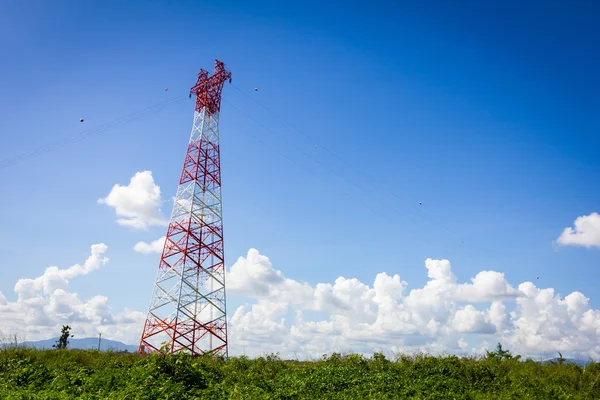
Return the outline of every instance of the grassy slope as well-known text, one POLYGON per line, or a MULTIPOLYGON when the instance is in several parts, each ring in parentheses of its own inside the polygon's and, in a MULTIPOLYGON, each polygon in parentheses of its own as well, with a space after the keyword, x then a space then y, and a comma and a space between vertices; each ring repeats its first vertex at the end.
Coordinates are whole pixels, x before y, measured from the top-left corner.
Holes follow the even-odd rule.
POLYGON ((82 350, 55 350, 10 349, 0 351, 0 399, 7 399, 285 399, 517 399, 524 398, 547 399, 600 399, 600 363, 591 364, 584 369, 575 365, 540 365, 532 361, 501 360, 427 356, 403 357, 392 363, 379 355, 366 359, 358 355, 340 356, 335 354, 320 361, 311 362, 283 361, 273 356, 251 360, 243 357, 225 361, 202 358, 192 359, 184 355, 142 357, 135 354, 102 353, 82 350))

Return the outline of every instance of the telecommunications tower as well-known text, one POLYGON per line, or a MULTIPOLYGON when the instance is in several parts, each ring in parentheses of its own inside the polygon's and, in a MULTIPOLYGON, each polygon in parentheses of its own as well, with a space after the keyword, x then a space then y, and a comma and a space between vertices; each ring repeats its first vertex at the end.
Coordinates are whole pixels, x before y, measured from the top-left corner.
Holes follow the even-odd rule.
POLYGON ((220 159, 218 126, 222 88, 225 82, 231 78, 231 73, 225 69, 224 64, 216 59, 213 75, 209 77, 208 72, 201 69, 195 86, 190 89, 190 95, 195 94, 195 104, 194 121, 162 253, 147 317, 142 334, 139 351, 143 353, 156 352, 166 343, 171 353, 184 351, 192 355, 228 356, 223 235, 222 217, 220 159))

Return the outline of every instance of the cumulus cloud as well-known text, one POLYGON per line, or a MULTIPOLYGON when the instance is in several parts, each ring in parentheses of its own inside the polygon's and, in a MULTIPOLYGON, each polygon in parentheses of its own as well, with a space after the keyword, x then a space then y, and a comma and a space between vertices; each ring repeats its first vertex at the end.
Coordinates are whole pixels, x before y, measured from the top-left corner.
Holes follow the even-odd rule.
POLYGON ((118 217, 117 222, 121 225, 130 227, 134 229, 146 229, 151 226, 163 226, 168 223, 161 213, 161 208, 162 202, 160 187, 155 184, 151 171, 137 172, 130 180, 129 184, 126 186, 115 184, 107 197, 99 199, 98 203, 113 207, 118 217))
POLYGON ((489 322, 489 318, 485 312, 478 310, 472 305, 469 304, 456 311, 452 320, 452 327, 456 332, 465 333, 495 333, 495 327, 489 322))
MULTIPOLYGON (((229 294, 244 300, 240 306, 229 310, 229 331, 230 354, 256 356, 271 352, 280 352, 283 357, 314 358, 333 351, 372 354, 375 350, 387 353, 420 351, 482 354, 498 341, 514 352, 526 356, 542 357, 560 351, 566 356, 600 358, 600 311, 591 307, 589 298, 577 291, 562 297, 551 288, 540 288, 530 281, 512 286, 503 274, 495 271, 481 271, 465 283, 459 282, 448 260, 425 259, 423 273, 427 273, 428 281, 421 287, 411 288, 399 275, 382 272, 376 274, 371 284, 348 277, 339 277, 332 283, 310 283, 294 280, 273 266, 269 258, 252 249, 228 268, 226 279, 229 294)), ((96 335, 100 332, 107 337, 129 343, 137 343, 146 314, 128 309, 116 314, 111 308, 107 297, 100 294, 84 299, 70 289, 73 280, 92 273, 107 263, 105 244, 98 244, 91 247, 91 254, 84 264, 66 268, 48 267, 40 277, 20 280, 15 284, 16 301, 11 301, 0 292, 0 334, 20 333, 30 340, 47 338, 49 332, 58 332, 62 324, 71 323, 79 337, 96 335)))
POLYGON ((111 339, 122 340, 132 343, 141 330, 145 315, 137 311, 125 310, 119 313, 114 313, 109 306, 107 296, 96 295, 84 300, 77 293, 70 290, 71 281, 76 278, 87 275, 104 266, 109 260, 104 255, 108 249, 106 244, 92 244, 90 255, 83 265, 76 264, 64 269, 53 266, 47 268, 42 275, 32 279, 27 278, 18 280, 13 289, 17 296, 16 301, 10 301, 0 292, 0 335, 16 334, 28 340, 46 339, 50 336, 59 332, 62 324, 71 324, 74 334, 78 337, 95 336, 99 333, 107 334, 111 339))
POLYGON ((141 253, 156 253, 161 254, 163 250, 164 243, 166 238, 165 236, 162 237, 149 243, 141 241, 134 245, 134 251, 141 253))
POLYGON ((425 266, 429 279, 424 287, 407 290, 408 284, 397 275, 377 274, 372 286, 350 278, 340 277, 333 283, 319 283, 311 285, 290 279, 273 267, 269 259, 252 248, 246 257, 240 257, 227 274, 228 290, 251 300, 233 312, 230 320, 231 352, 235 354, 243 351, 249 355, 256 355, 271 351, 293 356, 313 357, 334 351, 354 351, 368 353, 375 351, 446 351, 463 353, 469 348, 478 355, 489 347, 489 343, 502 342, 513 351, 524 355, 539 356, 557 351, 584 356, 600 357, 600 310, 591 309, 587 298, 577 291, 563 298, 550 289, 537 288, 532 282, 526 282, 514 287, 506 281, 504 274, 494 271, 481 271, 467 283, 458 283, 448 260, 426 259, 425 266))
POLYGON ((18 295, 20 300, 36 299, 40 293, 47 295, 52 295, 58 290, 66 290, 69 284, 69 280, 75 277, 88 274, 92 271, 97 269, 108 262, 108 258, 103 256, 107 249, 107 245, 103 244, 96 244, 91 247, 91 254, 84 264, 83 267, 77 264, 62 270, 55 266, 48 267, 45 271, 43 275, 34 279, 21 279, 17 281, 14 290, 18 295))
POLYGON ((596 211, 586 216, 581 216, 576 219, 574 223, 574 228, 570 227, 565 228, 557 240, 557 243, 564 245, 591 247, 596 247, 600 248, 600 215, 596 211))

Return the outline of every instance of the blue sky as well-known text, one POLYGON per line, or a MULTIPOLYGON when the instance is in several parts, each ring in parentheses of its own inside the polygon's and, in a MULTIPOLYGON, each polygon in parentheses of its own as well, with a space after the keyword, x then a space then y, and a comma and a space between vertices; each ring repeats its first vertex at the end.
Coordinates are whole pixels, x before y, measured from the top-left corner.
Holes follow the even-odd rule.
MULTIPOLYGON (((186 95, 200 67, 211 70, 216 57, 233 72, 233 86, 224 87, 221 121, 223 192, 227 266, 254 247, 287 277, 313 286, 342 276, 372 285, 377 273, 399 274, 410 289, 423 287, 428 281, 424 259, 448 259, 459 282, 467 282, 482 270, 500 271, 514 287, 527 280, 565 296, 577 290, 587 296, 591 307, 600 309, 600 299, 595 294, 600 254, 597 247, 565 246, 553 243, 576 218, 600 211, 600 186, 594 183, 600 170, 598 106, 600 49, 596 25, 600 7, 592 2, 503 2, 492 6, 466 1, 459 7, 432 1, 415 4, 356 3, 206 2, 77 2, 11 1, 0 5, 0 44, 5 62, 0 64, 3 94, 0 98, 0 162, 155 104, 186 95)), ((152 241, 164 234, 164 226, 138 232, 116 224, 114 210, 96 201, 107 196, 115 184, 126 185, 136 172, 149 170, 163 194, 162 214, 168 218, 192 121, 193 103, 187 99, 164 110, 0 169, 0 266, 0 291, 10 301, 18 301, 13 289, 18 279, 39 277, 50 264, 64 268, 87 259, 91 244, 106 243, 109 262, 92 276, 73 281, 71 289, 84 298, 100 294, 108 297, 111 308, 146 311, 159 256, 133 252, 134 243, 152 241)), ((233 293, 229 305, 230 315, 247 300, 233 293)))

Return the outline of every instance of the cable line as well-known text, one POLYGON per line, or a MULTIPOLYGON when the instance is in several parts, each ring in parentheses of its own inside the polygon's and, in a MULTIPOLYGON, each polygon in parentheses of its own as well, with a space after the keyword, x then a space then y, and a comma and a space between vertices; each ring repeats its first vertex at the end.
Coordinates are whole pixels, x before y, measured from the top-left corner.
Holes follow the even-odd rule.
POLYGON ((155 114, 170 106, 178 103, 188 98, 188 96, 181 96, 176 98, 147 107, 94 128, 89 129, 68 137, 60 139, 10 158, 0 161, 0 169, 8 167, 23 161, 25 161, 69 144, 96 134, 102 133, 116 127, 127 124, 134 121, 149 115, 155 114))
MULTIPOLYGON (((346 178, 342 175, 303 150, 288 141, 285 142, 297 148, 295 149, 321 166, 356 188, 361 191, 364 190, 353 182, 346 178)), ((241 109, 225 99, 221 100, 226 103, 257 124, 273 134, 277 135, 274 131, 241 109)), ((302 166, 297 162, 286 156, 282 153, 275 149, 264 141, 250 134, 249 135, 267 146, 308 172, 312 174, 309 170, 302 166)), ((381 212, 373 209, 368 205, 356 197, 351 195, 346 192, 341 191, 346 195, 360 202, 364 206, 385 218, 386 218, 381 212)), ((389 207, 401 216, 414 224, 418 226, 416 222, 393 207, 389 207)))
MULTIPOLYGON (((313 137, 300 130, 279 115, 254 97, 234 85, 230 83, 232 87, 245 96, 250 99, 273 116, 278 120, 309 141, 343 163, 357 173, 361 174, 381 190, 399 200, 406 205, 406 201, 390 189, 384 186, 371 176, 356 167, 355 163, 350 163, 333 151, 317 142, 313 137)), ((440 227, 449 235, 460 241, 462 248, 474 248, 465 244, 462 236, 454 232, 447 226, 441 222, 424 213, 420 207, 408 204, 411 209, 421 218, 440 227)), ((288 143, 292 144, 296 149, 302 153, 356 188, 360 190, 365 190, 359 187, 351 181, 318 160, 294 144, 284 139, 288 143)), ((234 107, 261 126, 278 137, 282 137, 269 128, 238 108, 227 102, 234 107)), ((390 209, 395 211, 404 218, 418 226, 419 224, 405 214, 393 206, 389 206, 390 209)), ((488 256, 488 251, 479 248, 490 260, 495 258, 488 256)), ((351 197, 348 193, 344 193, 351 197)))
MULTIPOLYGON (((334 157, 356 172, 362 175, 380 189, 404 203, 405 201, 397 194, 384 186, 371 176, 365 172, 357 168, 355 163, 350 163, 333 151, 319 143, 311 136, 300 130, 287 121, 265 105, 230 82, 232 87, 250 99, 271 114, 280 121, 296 132, 334 157)), ((306 153, 303 151, 301 152, 307 156, 359 189, 354 183, 343 177, 338 173, 306 153)), ((430 222, 437 224, 440 227, 444 229, 447 233, 460 239, 460 236, 456 235, 450 229, 440 222, 430 218, 430 222)), ((409 204, 409 207, 413 209, 421 218, 425 218, 421 210, 414 206, 409 204)), ((392 207, 395 210, 405 218, 418 225, 417 223, 404 214, 392 207)))

